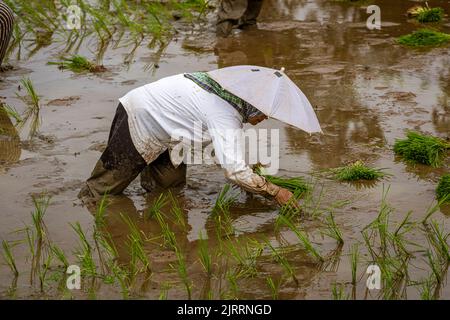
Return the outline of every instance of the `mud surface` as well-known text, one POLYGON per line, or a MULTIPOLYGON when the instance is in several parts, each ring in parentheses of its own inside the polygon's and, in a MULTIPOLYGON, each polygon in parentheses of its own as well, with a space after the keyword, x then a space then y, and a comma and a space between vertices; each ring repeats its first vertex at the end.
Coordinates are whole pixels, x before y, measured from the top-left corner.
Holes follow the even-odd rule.
MULTIPOLYGON (((76 246, 77 238, 69 224, 78 220, 86 230, 92 230, 93 216, 76 197, 82 183, 88 176, 105 145, 118 98, 133 88, 175 73, 211 69, 239 64, 251 64, 286 69, 286 73, 298 84, 316 108, 325 135, 314 137, 270 119, 258 127, 280 129, 281 146, 280 175, 310 177, 315 172, 359 160, 376 167, 386 168, 392 177, 371 187, 360 187, 320 178, 318 184, 324 186, 321 206, 327 206, 337 201, 348 200, 350 204, 335 210, 336 221, 343 231, 345 242, 339 266, 333 270, 321 270, 303 250, 294 250, 289 256, 300 285, 287 281, 280 288, 280 299, 331 298, 331 287, 335 281, 347 282, 351 279, 348 252, 351 243, 361 239, 361 229, 377 216, 383 188, 391 186, 387 199, 395 209, 394 219, 399 220, 412 209, 414 219, 420 219, 434 200, 436 183, 441 174, 450 170, 448 164, 440 169, 409 165, 394 157, 392 146, 396 138, 403 137, 405 130, 412 129, 446 138, 450 138, 450 51, 449 47, 421 50, 413 50, 397 45, 394 38, 419 28, 417 24, 407 20, 405 13, 416 1, 373 0, 382 9, 382 29, 370 31, 364 26, 367 16, 365 7, 338 1, 312 0, 299 1, 267 0, 264 5, 258 26, 244 31, 236 30, 229 38, 216 40, 213 25, 205 24, 188 32, 182 30, 168 45, 159 58, 144 45, 137 49, 131 63, 124 64, 131 48, 107 48, 102 62, 109 71, 95 75, 77 75, 46 64, 59 51, 57 43, 46 46, 28 59, 25 54, 20 61, 13 54, 8 62, 15 68, 1 74, 0 97, 20 111, 25 107, 16 96, 19 80, 24 76, 31 77, 43 103, 41 134, 32 145, 25 143, 26 134, 0 151, 0 195, 1 213, 0 238, 14 241, 20 238, 14 231, 29 223, 32 209, 31 195, 45 191, 53 197, 45 219, 53 241, 69 252, 76 246)), ((226 180, 220 167, 190 166, 188 170, 188 185, 177 193, 188 220, 188 232, 177 232, 178 242, 186 250, 188 271, 194 283, 194 297, 202 298, 209 289, 219 293, 225 280, 226 263, 217 267, 215 280, 207 280, 197 260, 197 242, 199 230, 211 235, 209 246, 213 251, 218 244, 212 233, 211 206, 226 180)), ((295 238, 288 230, 276 235, 273 224, 279 211, 274 204, 258 197, 250 198, 241 193, 238 204, 231 209, 238 240, 267 238, 274 242, 295 243, 295 238)), ((126 261, 126 227, 118 217, 118 212, 127 213, 150 235, 157 236, 159 231, 155 222, 141 220, 142 216, 153 200, 153 195, 146 195, 136 180, 108 209, 107 226, 126 261)), ((174 261, 174 253, 150 245, 148 249, 154 273, 149 283, 135 294, 140 297, 157 298, 163 284, 168 280, 176 283, 169 291, 169 298, 185 298, 185 293, 169 263, 174 261)), ((239 281, 240 298, 270 298, 265 276, 279 277, 283 270, 269 258, 263 258, 259 278, 239 281)), ((319 250, 325 254, 333 250, 336 244, 317 230, 315 220, 305 219, 304 225, 319 250)), ((27 298, 59 297, 54 289, 43 295, 28 286, 28 278, 19 277, 13 296, 27 298)), ((0 267, 0 297, 10 297, 11 273, 3 263, 0 267)), ((20 270, 27 270, 27 248, 18 244, 14 250, 20 270)), ((99 298, 120 298, 120 290, 100 285, 95 296, 99 298)), ((441 207, 434 217, 449 231, 450 207, 441 207)), ((431 6, 440 5, 450 14, 450 3, 446 1, 428 1, 431 6)), ((356 297, 364 298, 366 291, 364 280, 356 288, 356 297)), ((442 286, 440 297, 450 299, 450 286, 442 286)), ((93 59, 92 49, 87 45, 80 48, 81 53, 93 59)), ((408 298, 418 298, 417 288, 409 287, 408 298)), ((414 275, 417 279, 428 274, 417 269, 414 275)), ((362 264, 359 272, 364 277, 366 265, 362 264)), ((82 293, 74 293, 74 297, 88 297, 82 293)), ((450 32, 448 21, 443 30, 450 32)))

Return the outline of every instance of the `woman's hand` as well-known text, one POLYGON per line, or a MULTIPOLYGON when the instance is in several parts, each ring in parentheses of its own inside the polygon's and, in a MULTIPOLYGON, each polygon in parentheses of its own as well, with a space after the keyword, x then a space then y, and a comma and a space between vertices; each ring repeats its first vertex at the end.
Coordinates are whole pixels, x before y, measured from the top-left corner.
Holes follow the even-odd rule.
POLYGON ((294 197, 293 193, 288 190, 284 188, 281 188, 275 197, 276 201, 282 206, 288 204, 288 203, 293 205, 294 207, 298 209, 300 207, 299 206, 295 198, 294 197))

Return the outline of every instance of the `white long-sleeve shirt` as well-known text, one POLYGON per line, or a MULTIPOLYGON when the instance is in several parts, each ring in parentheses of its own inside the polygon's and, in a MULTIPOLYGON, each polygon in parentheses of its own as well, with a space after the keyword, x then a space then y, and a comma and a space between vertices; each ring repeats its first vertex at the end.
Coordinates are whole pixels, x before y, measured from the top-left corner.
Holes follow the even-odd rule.
POLYGON ((227 102, 218 96, 203 89, 191 80, 180 74, 173 76, 167 77, 135 89, 119 99, 128 114, 128 121, 131 137, 135 147, 147 163, 151 163, 164 151, 172 148, 181 141, 190 141, 195 144, 203 145, 212 141, 216 157, 221 165, 225 170, 225 176, 231 181, 248 191, 261 194, 276 195, 280 188, 268 182, 262 177, 253 173, 252 169, 246 164, 242 152, 241 141, 238 136, 243 126, 241 115, 227 102))

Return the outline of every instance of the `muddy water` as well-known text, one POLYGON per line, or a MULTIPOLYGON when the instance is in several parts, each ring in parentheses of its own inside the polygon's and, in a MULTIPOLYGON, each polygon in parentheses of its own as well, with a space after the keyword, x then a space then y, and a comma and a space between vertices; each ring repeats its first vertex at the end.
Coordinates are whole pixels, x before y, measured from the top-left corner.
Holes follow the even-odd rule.
MULTIPOLYGON (((382 8, 382 29, 370 31, 365 26, 367 15, 364 7, 337 1, 313 0, 298 1, 270 0, 265 2, 258 26, 243 32, 237 31, 227 39, 216 39, 210 23, 188 32, 182 31, 164 50, 154 69, 155 53, 144 46, 139 47, 128 65, 123 63, 131 48, 107 48, 103 62, 109 71, 101 75, 74 75, 45 64, 58 55, 60 44, 53 44, 40 50, 31 57, 13 55, 9 62, 16 68, 1 75, 0 96, 21 111, 25 106, 16 98, 19 80, 26 75, 32 79, 43 102, 41 136, 32 145, 14 140, 5 148, 2 143, 0 192, 1 214, 0 238, 19 241, 21 236, 12 232, 30 223, 31 195, 45 191, 53 197, 45 219, 53 241, 70 253, 75 247, 77 239, 69 224, 79 221, 85 230, 92 230, 93 216, 76 198, 77 192, 98 158, 105 143, 118 98, 135 87, 175 73, 210 69, 239 64, 252 64, 286 69, 286 73, 300 86, 315 107, 324 132, 322 136, 311 136, 271 120, 258 126, 265 128, 279 128, 281 140, 280 174, 310 176, 321 170, 360 160, 377 167, 387 168, 392 177, 371 187, 359 187, 320 178, 318 184, 324 187, 320 206, 325 207, 337 201, 348 200, 350 205, 336 210, 336 221, 342 229, 345 241, 339 266, 322 271, 303 250, 296 249, 289 254, 289 260, 295 268, 299 285, 287 280, 281 285, 280 298, 293 299, 315 298, 329 299, 333 282, 349 283, 351 276, 348 253, 350 244, 361 240, 360 230, 377 216, 383 188, 390 186, 387 200, 395 209, 394 220, 400 220, 406 212, 413 209, 413 218, 419 219, 434 200, 434 191, 438 177, 450 168, 431 169, 420 166, 412 167, 395 158, 391 150, 393 142, 408 129, 419 130, 446 138, 450 137, 450 49, 412 50, 395 45, 394 38, 418 28, 417 24, 406 19, 405 13, 416 1, 371 1, 382 8)), ((230 286, 226 282, 227 259, 219 259, 212 281, 206 278, 197 259, 198 232, 210 235, 209 246, 214 251, 219 249, 209 211, 217 194, 226 181, 219 167, 191 166, 188 171, 188 186, 176 191, 189 225, 186 233, 174 227, 178 241, 186 254, 189 275, 194 283, 194 297, 203 298, 210 289, 216 297, 230 286)), ((295 243, 295 237, 286 230, 276 233, 273 224, 278 212, 276 206, 264 199, 246 197, 243 193, 231 211, 238 240, 244 242, 251 238, 268 239, 275 245, 295 243)), ((130 215, 147 234, 155 238, 160 229, 154 222, 141 219, 155 196, 145 195, 136 180, 127 190, 124 196, 114 199, 108 210, 108 228, 125 262, 127 258, 126 244, 127 229, 118 217, 119 211, 130 215)), ((184 298, 185 294, 176 274, 168 265, 175 260, 174 253, 149 244, 148 250, 154 271, 151 280, 134 293, 139 297, 157 298, 165 281, 173 282, 168 298, 184 298)), ((243 279, 238 281, 240 298, 270 298, 265 277, 281 278, 283 271, 266 253, 259 263, 259 277, 252 279, 243 279)), ((27 276, 20 276, 15 290, 10 290, 12 278, 6 266, 2 264, 0 276, 0 295, 30 298, 59 297, 62 293, 52 288, 44 295, 29 287, 27 276)), ((336 243, 320 234, 316 220, 305 219, 304 224, 315 244, 324 255, 333 252, 336 243)), ((29 269, 25 245, 17 245, 14 250, 21 272, 29 269)), ((96 297, 101 298, 120 297, 120 290, 98 284, 96 297)), ((361 262, 359 272, 363 279, 356 288, 356 298, 365 298, 365 262, 361 262)), ((450 207, 442 207, 434 217, 449 229, 450 207)), ((79 52, 93 59, 95 46, 84 45, 79 52)), ((429 272, 414 268, 411 277, 419 279, 427 276, 429 272)), ((449 1, 429 1, 430 6, 438 5, 450 12, 449 1)), ((443 286, 440 297, 450 299, 450 287, 443 286)), ((417 288, 409 287, 408 298, 418 298, 417 288)), ((88 294, 73 292, 74 297, 87 298, 88 294)), ((442 30, 450 32, 450 26, 447 19, 442 30)), ((423 257, 418 257, 417 265, 424 266, 423 257)), ((369 292, 369 298, 376 297, 377 292, 369 292)))

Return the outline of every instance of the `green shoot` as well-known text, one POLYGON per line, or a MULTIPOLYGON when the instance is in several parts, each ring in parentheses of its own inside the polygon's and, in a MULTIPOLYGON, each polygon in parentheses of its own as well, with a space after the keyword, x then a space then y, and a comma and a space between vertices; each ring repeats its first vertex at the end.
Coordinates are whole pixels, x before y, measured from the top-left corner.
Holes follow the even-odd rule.
POLYGON ((174 215, 176 224, 177 224, 182 227, 182 231, 187 229, 187 224, 185 219, 185 215, 178 202, 171 192, 169 192, 169 197, 171 201, 172 205, 171 212, 174 215))
POLYGON ((208 245, 207 241, 203 238, 202 232, 199 232, 199 244, 198 251, 200 262, 202 266, 206 273, 210 276, 212 275, 212 259, 208 249, 208 245))
POLYGON ((213 215, 214 214, 223 213, 227 213, 229 212, 229 208, 236 202, 237 198, 237 194, 233 193, 231 193, 231 185, 227 184, 225 184, 225 185, 219 194, 217 198, 214 206, 212 210, 213 215))
POLYGON ((272 245, 269 240, 265 240, 266 245, 269 247, 272 252, 272 257, 273 255, 274 260, 281 264, 288 276, 292 278, 296 285, 298 285, 298 280, 295 274, 295 272, 293 268, 286 258, 274 247, 272 245))
POLYGON ((52 245, 51 248, 52 253, 62 264, 65 269, 67 269, 69 265, 68 261, 62 249, 56 245, 52 245))
POLYGON ((436 189, 436 197, 439 201, 446 202, 450 202, 450 174, 446 174, 441 177, 441 178, 436 189))
POLYGON ((158 198, 155 199, 152 204, 148 211, 147 217, 151 218, 155 217, 156 213, 161 213, 161 210, 167 203, 168 202, 167 197, 164 193, 161 193, 158 198))
POLYGON ((331 211, 330 213, 326 218, 326 222, 327 228, 324 232, 323 230, 322 233, 334 239, 339 243, 337 244, 343 244, 344 242, 343 238, 342 233, 339 227, 336 223, 334 219, 334 215, 331 211))
POLYGON ((27 95, 25 96, 21 96, 17 94, 17 97, 23 101, 27 106, 23 116, 23 121, 19 122, 18 127, 21 128, 29 121, 31 122, 30 124, 29 139, 33 138, 37 133, 41 124, 40 108, 40 99, 38 95, 35 90, 34 86, 32 82, 29 78, 25 78, 20 81, 21 85, 25 88, 27 95))
POLYGON ((280 216, 280 218, 281 222, 291 229, 303 245, 304 247, 307 251, 309 253, 314 257, 321 262, 325 261, 324 260, 324 259, 321 255, 318 250, 315 249, 315 248, 309 239, 306 233, 305 233, 299 229, 290 221, 282 216, 280 216))
POLYGON ((350 251, 350 260, 352 275, 352 285, 355 286, 357 281, 357 270, 359 258, 359 251, 358 244, 353 244, 350 251))
POLYGON ((2 241, 3 251, 3 256, 7 264, 13 273, 15 277, 18 277, 19 273, 16 265, 14 256, 12 253, 11 248, 8 242, 4 240, 2 241))
POLYGON ((280 279, 277 281, 275 282, 270 276, 266 278, 266 281, 271 293, 271 296, 273 300, 278 300, 279 296, 279 292, 282 281, 282 279, 280 279))

